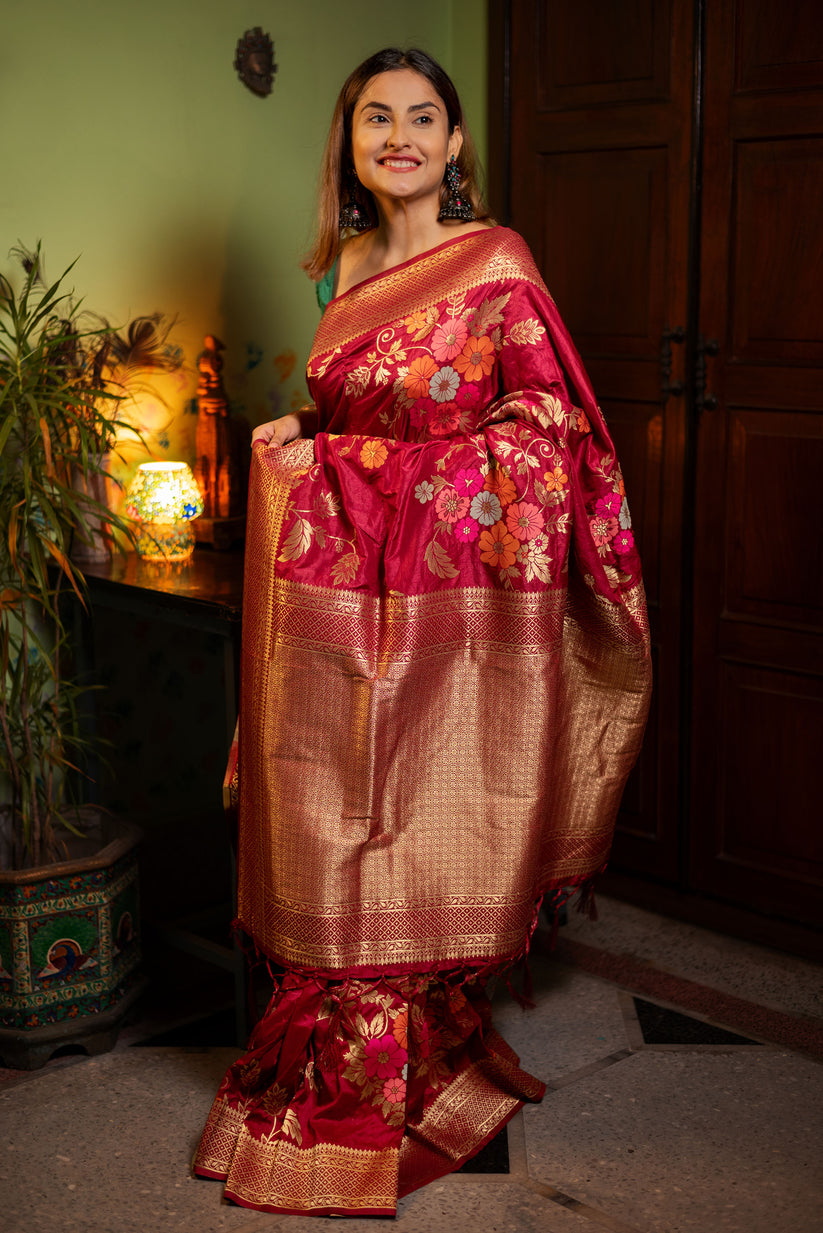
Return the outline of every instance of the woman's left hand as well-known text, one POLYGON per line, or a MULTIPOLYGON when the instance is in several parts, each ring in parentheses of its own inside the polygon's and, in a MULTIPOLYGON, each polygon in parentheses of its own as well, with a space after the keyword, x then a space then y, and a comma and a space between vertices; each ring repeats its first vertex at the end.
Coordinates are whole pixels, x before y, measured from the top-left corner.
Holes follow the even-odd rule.
POLYGON ((317 426, 317 413, 314 404, 306 404, 295 413, 289 413, 279 418, 260 425, 252 431, 252 444, 259 441, 268 446, 282 446, 315 434, 317 426))
POLYGON ((295 414, 288 414, 275 420, 260 425, 253 430, 252 437, 252 445, 259 441, 268 446, 281 446, 300 439, 302 435, 302 427, 300 417, 295 414))

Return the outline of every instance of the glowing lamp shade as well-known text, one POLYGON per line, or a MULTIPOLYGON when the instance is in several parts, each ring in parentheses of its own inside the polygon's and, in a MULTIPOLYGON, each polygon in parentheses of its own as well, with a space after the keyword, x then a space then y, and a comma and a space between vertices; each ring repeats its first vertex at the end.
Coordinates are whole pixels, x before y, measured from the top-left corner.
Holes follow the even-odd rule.
POLYGON ((137 550, 143 559, 161 561, 182 561, 191 556, 195 543, 191 522, 203 512, 203 498, 188 465, 181 462, 151 462, 140 465, 127 491, 126 502, 126 515, 138 523, 137 550))

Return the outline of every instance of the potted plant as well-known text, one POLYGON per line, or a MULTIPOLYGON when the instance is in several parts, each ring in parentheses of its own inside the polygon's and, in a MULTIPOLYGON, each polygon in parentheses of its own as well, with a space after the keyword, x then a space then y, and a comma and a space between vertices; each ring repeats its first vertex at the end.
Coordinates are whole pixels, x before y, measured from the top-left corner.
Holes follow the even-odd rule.
POLYGON ((131 539, 130 525, 105 502, 108 453, 128 424, 123 411, 133 385, 147 372, 180 367, 179 356, 167 348, 168 324, 159 316, 138 318, 122 333, 80 309, 65 285, 70 268, 51 286, 42 278, 39 246, 33 253, 17 250, 23 269, 17 286, 0 274, 0 1056, 7 1065, 37 1067, 61 1045, 77 1039, 92 1053, 112 1045, 120 1019, 139 991, 139 935, 135 828, 86 803, 89 781, 86 769, 93 742, 81 721, 82 705, 94 683, 78 679, 72 665, 70 632, 72 603, 86 606, 82 550, 97 552, 116 530, 131 539))

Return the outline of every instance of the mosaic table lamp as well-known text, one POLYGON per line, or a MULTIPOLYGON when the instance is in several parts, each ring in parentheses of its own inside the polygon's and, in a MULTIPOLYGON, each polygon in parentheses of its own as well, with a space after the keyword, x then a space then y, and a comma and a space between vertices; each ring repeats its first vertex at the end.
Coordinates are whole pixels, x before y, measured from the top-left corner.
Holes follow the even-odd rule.
POLYGON ((141 557, 153 561, 180 561, 188 559, 193 551, 195 540, 191 522, 203 512, 203 498, 188 465, 181 462, 149 462, 140 465, 127 491, 126 502, 126 514, 138 524, 136 547, 141 557))

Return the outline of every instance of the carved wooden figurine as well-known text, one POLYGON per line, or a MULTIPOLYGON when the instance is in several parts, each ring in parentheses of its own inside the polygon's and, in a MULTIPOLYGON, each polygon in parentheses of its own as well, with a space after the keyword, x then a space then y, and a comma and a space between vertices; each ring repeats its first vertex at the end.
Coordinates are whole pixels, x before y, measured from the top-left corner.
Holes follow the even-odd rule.
POLYGON ((232 542, 243 537, 245 528, 246 470, 244 464, 249 432, 244 420, 230 415, 222 375, 224 343, 208 334, 204 340, 205 350, 198 359, 199 379, 197 392, 198 416, 196 435, 196 459, 194 473, 203 495, 205 512, 194 524, 195 538, 221 549, 230 547, 232 542))

